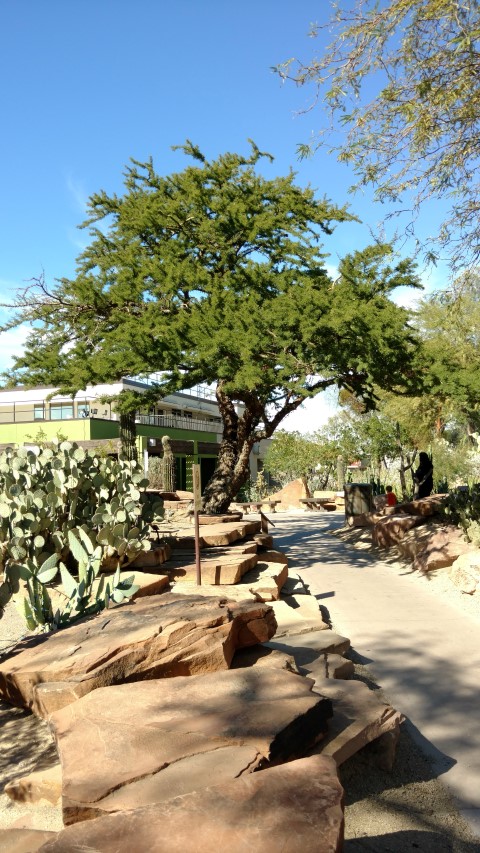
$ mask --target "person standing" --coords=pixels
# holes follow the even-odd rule
[[[414,482],[414,499],[418,499],[427,497],[432,493],[433,487],[433,464],[431,459],[426,452],[420,452],[419,457],[419,465],[413,476]]]

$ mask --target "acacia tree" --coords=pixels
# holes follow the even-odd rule
[[[451,207],[438,236],[441,247],[447,247],[455,266],[464,267],[468,259],[474,264],[480,257],[480,211],[478,165],[480,149],[480,5],[475,0],[360,0],[333,2],[331,20],[313,27],[311,35],[318,36],[333,31],[333,39],[325,49],[308,61],[291,60],[276,69],[300,85],[312,84],[317,92],[313,104],[324,106],[331,119],[323,122],[324,128],[310,145],[300,145],[300,153],[305,154],[329,139],[328,129],[341,132],[330,146],[342,162],[352,165],[357,177],[356,188],[368,184],[373,186],[377,200],[394,203],[400,210],[413,203],[415,213],[426,199],[450,198]]]
[[[408,313],[387,298],[395,286],[417,283],[410,261],[389,265],[393,255],[389,247],[378,245],[344,258],[335,283],[327,275],[318,241],[339,222],[351,218],[345,210],[316,197],[312,189],[296,186],[293,174],[268,180],[255,168],[263,155],[253,143],[250,157],[227,153],[210,162],[189,142],[181,149],[195,161],[181,172],[161,177],[150,162],[133,162],[126,172],[125,193],[120,197],[101,192],[91,197],[86,227],[91,227],[91,243],[79,257],[76,278],[60,280],[51,290],[39,281],[17,295],[15,322],[35,323],[23,356],[17,359],[10,380],[32,386],[46,382],[70,393],[102,381],[163,371],[163,378],[152,391],[157,397],[204,382],[214,384],[224,428],[216,470],[203,492],[207,511],[224,511],[249,476],[249,455],[255,441],[270,437],[286,416],[306,399],[331,386],[346,387],[369,398],[375,383],[405,390],[413,381],[414,334],[408,324]]]

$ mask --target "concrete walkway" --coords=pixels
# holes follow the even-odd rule
[[[427,578],[377,560],[372,555],[345,545],[327,531],[344,524],[343,514],[295,514],[276,514],[272,531],[275,546],[288,553],[291,574],[298,573],[322,606],[328,608],[334,629],[347,637],[394,707],[402,711],[410,721],[412,734],[433,760],[435,770],[454,795],[460,812],[469,823],[474,833],[480,837],[480,621],[473,618],[447,597],[435,594]]]

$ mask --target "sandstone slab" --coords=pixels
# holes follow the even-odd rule
[[[271,639],[276,629],[275,617],[270,605],[254,602],[233,603],[216,598],[178,596],[167,593],[121,606],[55,633],[19,644],[13,654],[0,664],[0,696],[10,704],[32,708],[38,715],[43,716],[93,690],[106,685],[130,681],[214,671],[229,668],[235,649]]]
[[[44,846],[43,853],[79,853],[87,850],[91,853],[130,853],[134,850],[161,850],[166,853],[192,850],[193,838],[195,853],[209,853],[213,850],[224,849],[232,853],[244,853],[249,850],[264,853],[339,853],[343,848],[343,792],[338,779],[334,762],[323,756],[312,756],[241,777],[224,784],[203,789],[148,807],[119,813],[67,827],[55,839]]]
[[[254,666],[259,667],[265,666],[283,669],[300,675],[300,673],[293,656],[279,650],[267,648],[264,644],[258,644],[247,648],[237,650],[231,664],[231,669],[235,669]]]
[[[202,584],[198,585],[182,580],[173,581],[171,589],[173,593],[188,595],[192,593],[203,596],[223,596],[236,601],[250,600],[266,602],[275,601],[280,598],[280,592],[288,576],[288,567],[282,563],[268,563],[259,559],[264,555],[255,555],[257,562],[254,568],[248,571],[233,585],[229,585],[227,589],[222,589],[220,584],[211,584],[204,582],[205,578],[202,565]]]
[[[256,520],[250,521],[242,520],[237,522],[219,523],[202,526],[199,539],[201,548],[217,546],[225,546],[261,532],[261,522]],[[179,530],[167,540],[174,551],[180,548],[194,548],[194,533],[193,524]]]
[[[50,722],[56,738],[63,771],[62,803],[65,824],[91,818],[103,813],[143,805],[147,796],[149,802],[161,802],[173,788],[179,795],[196,787],[207,787],[217,775],[233,778],[263,766],[279,764],[301,756],[325,735],[331,713],[331,701],[311,692],[312,682],[284,670],[263,667],[212,673],[198,677],[153,680],[98,689],[52,715]]]
[[[283,600],[272,602],[272,607],[274,611],[277,624],[276,636],[280,637],[300,634],[327,629],[328,625],[323,621],[318,602],[314,596],[297,595],[289,595]]]
[[[228,550],[223,556],[211,559],[208,550],[201,559],[201,573],[202,583],[213,585],[232,585],[238,583],[245,574],[255,567],[259,559],[257,553],[237,554],[229,554]],[[196,563],[192,561],[192,556],[188,555],[187,560],[175,557],[163,565],[162,569],[171,579],[180,580],[187,582],[196,583]]]
[[[316,678],[314,691],[332,700],[334,713],[326,739],[314,749],[333,758],[338,766],[367,744],[390,732],[398,733],[400,724],[404,721],[405,717],[391,706],[381,701],[367,685],[357,680],[343,681]]]
[[[150,568],[158,566],[166,562],[171,557],[171,547],[167,543],[157,545],[151,548],[151,550],[142,552],[132,561],[128,565],[132,568]]]
[[[350,649],[350,640],[335,633],[329,629],[325,629],[296,636],[292,635],[282,639],[274,639],[264,643],[266,648],[276,649],[293,656],[298,667],[305,666],[319,659],[324,659],[324,655],[330,653],[343,655]]]

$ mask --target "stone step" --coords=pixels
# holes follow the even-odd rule
[[[219,585],[230,585],[237,584],[245,574],[254,568],[257,564],[259,557],[256,553],[249,554],[231,555],[227,552],[225,557],[215,559],[201,558],[201,572],[202,584],[218,586]],[[187,584],[196,584],[197,574],[196,563],[191,561],[191,554],[188,561],[178,559],[171,560],[162,565],[162,571],[168,575],[172,580],[183,582]]]
[[[350,640],[333,632],[329,628],[296,636],[291,635],[283,639],[275,638],[263,644],[268,648],[276,649],[293,656],[298,667],[310,664],[327,654],[338,654],[343,656],[350,649]]]
[[[218,585],[209,583],[204,572],[204,563],[201,564],[202,576],[202,586],[196,586],[196,572],[191,572],[186,579],[176,580],[172,583],[172,592],[179,594],[195,594],[207,596],[222,596],[229,599],[238,600],[245,600],[249,599],[267,602],[279,600],[281,590],[288,575],[288,569],[286,565],[278,563],[271,563],[261,560],[262,555],[254,555],[259,560],[254,567],[246,572],[239,580],[224,588],[222,584],[228,584],[228,581],[220,580]],[[221,577],[225,571],[222,563]],[[228,574],[228,565],[226,569]]]
[[[276,637],[296,635],[328,629],[328,625],[323,620],[316,597],[302,594],[298,595],[290,594],[282,600],[271,602],[277,622]]]

